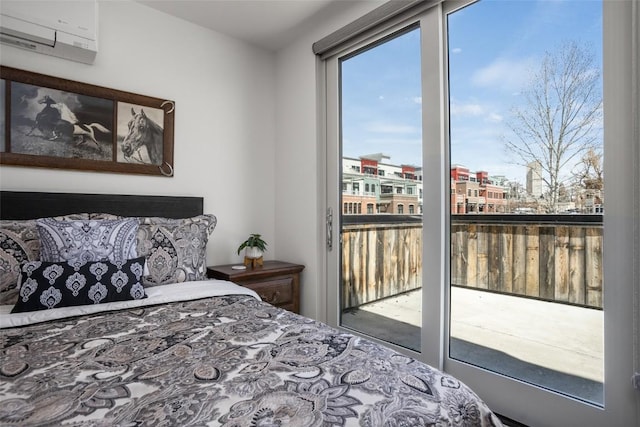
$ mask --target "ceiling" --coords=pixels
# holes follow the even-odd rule
[[[278,50],[294,40],[304,23],[315,14],[330,4],[342,0],[188,0],[137,0],[141,3],[154,9],[247,42],[272,51]]]

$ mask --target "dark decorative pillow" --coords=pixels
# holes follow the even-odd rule
[[[55,308],[95,304],[108,302],[134,300],[147,297],[141,282],[145,261],[143,256],[120,263],[113,263],[109,261],[88,262],[79,267],[75,267],[71,264],[66,262],[58,263],[53,262],[33,261],[23,264],[21,274],[21,283],[18,300],[11,313],[43,310]]]
[[[40,247],[39,236],[35,219],[33,220],[0,220],[0,305],[13,305],[17,301],[18,293],[18,288],[17,284],[20,273],[20,266],[23,262],[38,260],[40,255]],[[55,218],[62,220],[77,220],[88,219],[88,214],[73,214]]]
[[[151,286],[206,279],[206,248],[209,236],[213,231],[217,223],[216,216],[209,214],[183,219],[173,219],[153,217],[141,217],[138,232],[138,255],[146,257],[149,274],[144,277],[144,286]]]
[[[117,220],[60,221],[50,218],[36,220],[41,243],[41,260],[49,262],[67,262],[77,267],[87,262],[108,260],[118,264],[137,256],[136,248],[138,227],[138,221],[135,217]]]

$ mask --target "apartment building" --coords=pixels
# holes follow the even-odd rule
[[[421,167],[410,165],[394,165],[382,161],[390,160],[390,156],[380,153],[361,156],[357,158],[343,157],[342,178],[342,204],[343,214],[397,214],[416,215],[423,213],[423,194],[422,171]]]
[[[424,190],[421,167],[410,165],[396,165],[389,163],[390,156],[380,153],[362,156],[358,158],[344,157],[342,164],[342,214],[399,214],[412,215],[422,214],[424,207]],[[451,205],[453,213],[507,213],[507,189],[491,178],[487,171],[471,172],[463,166],[455,165],[451,167]]]
[[[488,172],[484,171],[472,172],[466,167],[459,165],[453,165],[451,168],[451,208],[453,213],[461,214],[470,213],[507,213],[507,197],[508,191],[503,185],[489,176]]]

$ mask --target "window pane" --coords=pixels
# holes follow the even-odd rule
[[[602,2],[542,1],[481,1],[448,16],[451,206],[451,316],[450,357],[597,404],[603,404],[602,217],[604,210],[602,122]]]
[[[421,164],[422,160],[420,40],[420,30],[416,28],[363,51],[340,62],[342,177],[342,203],[357,203],[356,215],[342,216],[341,221],[341,325],[371,336],[420,352],[421,312],[421,239],[422,223],[420,218],[394,217],[405,213],[404,205],[422,206]],[[420,188],[420,198],[415,191],[407,188]],[[363,203],[367,212],[362,212]]]

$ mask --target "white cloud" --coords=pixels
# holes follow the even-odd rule
[[[450,106],[450,114],[454,116],[479,116],[484,114],[484,108],[480,104],[476,103],[460,103],[452,99]]]
[[[384,100],[385,99],[383,95],[381,95],[377,98],[380,100]]]
[[[486,120],[489,121],[487,122],[498,123],[503,121],[503,116],[499,114],[495,113],[491,113],[487,116]]]
[[[419,97],[415,97],[412,99],[414,103],[419,104],[421,105],[422,103],[422,98],[421,96]]]
[[[520,60],[511,60],[504,58],[498,58],[487,66],[478,70],[472,75],[471,82],[477,86],[490,87],[497,87],[512,91],[519,90],[528,80],[531,72],[535,70],[535,63],[533,58],[527,58]]]
[[[453,48],[452,50],[451,48],[451,53],[456,54],[458,54],[462,52],[462,49],[460,48]]]

